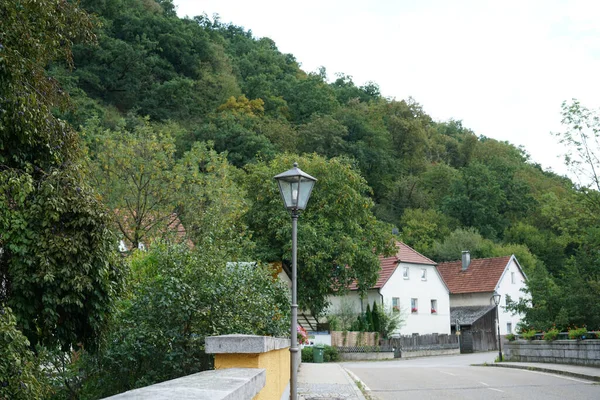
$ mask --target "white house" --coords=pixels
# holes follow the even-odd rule
[[[343,296],[333,296],[329,299],[331,303],[330,312],[335,312],[341,308],[343,302],[350,303],[357,313],[365,310],[367,303],[371,305],[375,302],[403,314],[406,321],[398,333],[405,335],[414,333],[423,334],[429,334],[433,333],[450,334],[450,312],[449,291],[435,267],[436,263],[403,243],[397,242],[398,253],[391,257],[380,257],[381,268],[377,282],[374,287],[368,290],[366,298],[360,299],[356,285],[350,287],[350,293]]]
[[[460,325],[470,321],[460,321],[460,316],[467,315],[464,311],[468,309],[473,318],[478,315],[475,311],[478,306],[481,311],[481,316],[486,313],[495,311],[495,305],[492,299],[494,291],[501,295],[498,311],[499,317],[500,334],[504,335],[514,332],[517,325],[521,320],[521,315],[513,314],[505,309],[508,298],[517,301],[527,295],[522,292],[526,285],[526,276],[514,255],[503,257],[476,259],[471,260],[469,252],[465,251],[461,260],[437,264],[437,268],[450,291],[450,304],[452,316],[452,324],[456,323],[458,318]]]

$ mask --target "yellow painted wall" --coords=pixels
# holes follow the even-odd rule
[[[214,363],[215,369],[236,368],[261,368],[266,370],[266,382],[263,388],[254,399],[257,400],[279,400],[285,389],[290,379],[290,353],[288,348],[263,353],[255,354],[216,354]]]

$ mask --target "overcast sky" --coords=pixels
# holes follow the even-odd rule
[[[179,17],[219,14],[220,19],[251,30],[255,37],[268,37],[274,40],[281,52],[293,54],[306,72],[315,72],[321,65],[326,68],[330,81],[340,72],[351,76],[358,86],[370,80],[378,84],[384,96],[400,100],[412,97],[436,120],[458,119],[477,134],[522,145],[535,161],[561,174],[565,173],[557,139],[549,133],[561,130],[560,106],[563,100],[578,99],[589,108],[598,108],[600,104],[600,2],[566,0],[522,1],[451,0],[305,0],[301,2],[278,0],[174,0]]]

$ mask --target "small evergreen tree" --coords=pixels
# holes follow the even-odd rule
[[[380,324],[379,311],[377,305],[378,304],[374,301],[371,314],[372,314],[373,330],[375,332],[380,332]]]

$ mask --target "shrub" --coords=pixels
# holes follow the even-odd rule
[[[549,330],[543,334],[543,339],[546,341],[555,341],[558,336],[560,332],[559,331],[556,327],[553,327],[553,328]]]
[[[587,329],[584,325],[584,327],[580,328],[575,327],[568,330],[569,339],[576,339],[578,340],[585,339],[587,334]]]
[[[537,332],[535,329],[531,329],[529,330],[524,330],[521,334],[522,337],[527,340],[532,340],[534,339]]]
[[[313,347],[311,346],[307,346],[301,349],[301,361],[303,362],[312,363],[313,361]]]
[[[511,333],[512,334],[508,334],[504,337],[509,341],[513,341],[517,338],[516,337],[515,335]]]
[[[325,345],[324,350],[324,361],[327,362],[335,362],[339,361],[340,358],[339,353],[336,347]]]

